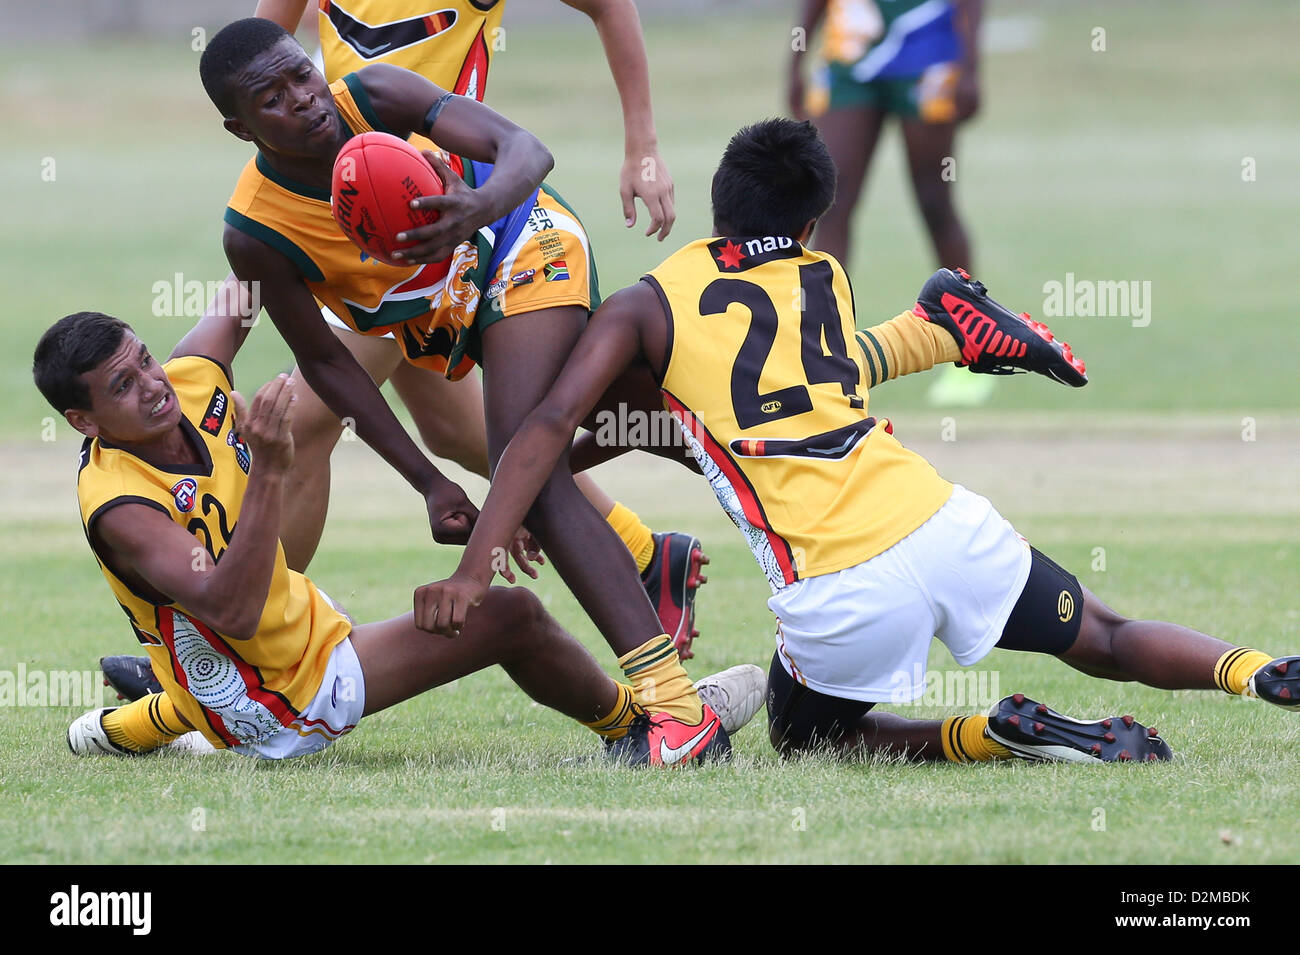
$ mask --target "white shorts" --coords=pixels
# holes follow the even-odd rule
[[[931,639],[938,637],[963,667],[983,658],[996,644],[1027,581],[1031,566],[1030,546],[986,499],[956,484],[949,500],[922,526],[878,556],[835,573],[806,578],[780,590],[767,603],[777,617],[777,655],[792,678],[818,692],[839,698],[875,702],[909,702],[922,696]]]
[[[321,305],[321,312],[322,316],[328,325],[345,330],[355,335],[361,334],[348,325],[327,307]],[[391,331],[381,336],[365,336],[394,340],[394,335]]]
[[[364,679],[359,660],[349,636],[338,644],[332,652],[317,695],[292,723],[277,734],[257,742],[241,744],[230,749],[242,755],[266,759],[285,759],[305,755],[323,750],[355,727],[362,717],[365,705]]]

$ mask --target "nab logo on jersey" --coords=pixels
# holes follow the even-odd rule
[[[177,509],[184,514],[193,509],[197,493],[197,482],[192,478],[185,478],[175,484],[171,489]]]
[[[754,238],[735,238],[729,237],[718,239],[708,244],[708,248],[720,272],[740,272],[777,259],[798,257],[803,251],[802,246],[787,236],[767,236]]]
[[[228,401],[225,393],[219,387],[214,389],[212,397],[199,425],[200,429],[214,436],[220,432],[226,413]]]

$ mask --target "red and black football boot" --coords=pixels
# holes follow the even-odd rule
[[[1070,386],[1082,388],[1088,381],[1084,362],[1074,356],[1069,344],[1057,340],[1046,324],[1032,320],[1028,313],[1015,314],[989,297],[983,284],[975,280],[963,269],[951,270],[944,268],[934,273],[923,287],[913,313],[944,328],[954,337],[963,356],[957,364],[977,373],[1005,375],[1028,372],[1038,373]]]
[[[1292,656],[1274,659],[1254,673],[1249,680],[1246,696],[1260,699],[1286,709],[1300,709],[1300,656]]]
[[[162,692],[162,687],[154,676],[149,658],[122,655],[100,658],[100,666],[104,676],[104,685],[113,689],[119,698],[131,702],[149,694]]]
[[[990,710],[986,734],[1021,758],[1041,761],[1096,762],[1163,761],[1173,759],[1172,750],[1153,727],[1147,728],[1128,715],[1093,721],[1080,721],[1063,715],[1019,693],[1002,700]]]
[[[710,563],[698,539],[683,532],[653,533],[654,553],[649,564],[641,575],[643,586],[656,610],[665,632],[672,640],[682,660],[693,658],[691,644],[698,633],[694,627],[695,614],[694,605],[698,588],[708,580],[702,573],[702,566]]]
[[[694,725],[684,723],[663,712],[651,714],[642,712],[635,719],[624,737],[607,745],[605,756],[611,761],[634,766],[674,766],[692,762],[724,761],[730,757],[731,747],[729,736],[720,719],[708,704],[703,704],[701,721]]]

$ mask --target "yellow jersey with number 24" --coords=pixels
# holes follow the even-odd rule
[[[949,497],[953,488],[924,459],[906,449],[867,413],[866,374],[856,345],[852,294],[845,271],[833,257],[807,249],[788,236],[703,238],[684,247],[643,278],[657,291],[671,327],[661,385],[664,398],[725,511],[741,529],[775,592],[801,578],[837,572],[879,554],[923,524]]]

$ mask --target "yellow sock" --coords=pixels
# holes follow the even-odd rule
[[[639,709],[634,702],[634,692],[632,687],[621,683],[616,683],[618,695],[610,712],[596,721],[582,723],[598,735],[610,740],[616,740],[625,736],[632,721]]]
[[[941,738],[945,757],[950,761],[959,763],[976,761],[980,762],[1012,757],[1011,751],[987,736],[985,730],[988,724],[988,717],[983,714],[963,717],[951,717],[943,721],[941,729]]]
[[[1245,692],[1249,678],[1258,670],[1274,658],[1260,651],[1244,647],[1237,647],[1224,654],[1215,665],[1213,677],[1217,686],[1225,692],[1232,695],[1240,695]]]
[[[660,634],[639,647],[620,657],[618,662],[628,680],[634,687],[634,701],[650,713],[665,712],[691,726],[702,720],[702,705],[693,683],[682,666],[675,647],[667,634]]]
[[[147,752],[165,745],[188,731],[170,698],[164,693],[149,695],[118,707],[103,717],[102,724],[110,740],[117,745],[132,752]]]
[[[644,572],[653,557],[654,545],[651,529],[643,523],[636,513],[620,503],[615,502],[612,509],[605,519],[622,540],[636,561],[639,571]]]

